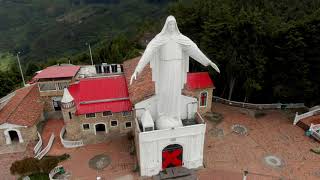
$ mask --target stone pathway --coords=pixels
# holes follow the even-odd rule
[[[26,150],[28,144],[26,143],[17,143],[19,142],[8,145],[4,144],[6,145],[0,145],[0,154],[16,153],[27,151]]]
[[[11,165],[14,161],[23,159],[24,157],[33,156],[33,148],[35,144],[30,143],[30,144],[26,146],[26,151],[17,153],[3,154],[0,155],[0,167],[2,168],[0,172],[0,179],[3,180],[15,180],[18,178],[12,175],[11,176],[10,169]]]
[[[52,146],[50,152],[49,150],[48,155],[59,155],[63,154],[66,150],[65,149],[61,143],[59,135],[61,130],[64,125],[64,121],[60,119],[52,119],[47,121],[44,127],[41,135],[43,140],[43,144],[42,148],[44,148],[46,147],[50,137],[53,132],[55,136],[55,139]]]
[[[98,176],[104,179],[114,179],[128,175],[134,179],[138,179],[138,173],[134,173],[133,170],[136,160],[135,156],[130,155],[128,146],[130,143],[125,135],[121,137],[115,138],[104,143],[86,145],[86,146],[73,149],[69,149],[68,153],[70,154],[71,158],[68,160],[61,163],[67,171],[71,173],[72,175],[71,179],[83,180],[90,179],[94,179]],[[104,168],[98,170],[92,169],[89,165],[89,161],[96,156],[102,154],[106,155],[111,158],[111,163]]]
[[[259,120],[248,114],[243,113],[243,109],[215,103],[213,103],[213,111],[220,113],[224,116],[223,121],[217,125],[207,122],[207,130],[208,132],[206,137],[204,158],[206,169],[202,170],[204,174],[209,173],[207,170],[222,170],[241,175],[245,169],[249,171],[248,179],[277,179],[285,177],[287,179],[315,179],[320,178],[319,174],[320,170],[319,168],[320,156],[311,152],[310,149],[319,146],[320,144],[304,135],[304,131],[298,127],[292,125],[292,119],[288,119],[286,115],[282,112],[277,110],[266,111],[264,116],[259,118]],[[272,167],[266,163],[264,158],[271,155],[281,159],[281,168],[276,168]],[[230,127],[236,124],[240,124],[246,127],[247,133],[245,136],[234,133]],[[209,135],[213,128],[223,129],[224,136],[215,136]]]
[[[290,179],[294,180],[307,179],[320,179],[320,170],[319,165],[320,159],[320,155],[310,152],[311,148],[320,147],[319,143],[305,136],[304,132],[301,128],[292,125],[292,119],[288,119],[281,111],[266,111],[266,114],[258,120],[251,115],[244,113],[243,109],[237,108],[215,103],[213,103],[213,111],[223,115],[223,119],[219,123],[207,121],[207,130],[204,151],[204,161],[205,167],[197,171],[200,180],[242,180],[243,171],[249,170],[248,180]],[[87,145],[83,147],[72,149],[65,149],[61,145],[58,137],[49,155],[60,155],[64,153],[70,154],[71,158],[61,163],[64,167],[71,175],[70,179],[80,180],[95,179],[98,175],[104,180],[148,180],[152,178],[139,177],[138,173],[132,171],[137,161],[135,156],[130,155],[129,151],[130,143],[125,136],[123,137],[114,138],[103,143]],[[0,173],[0,179],[9,180],[17,179],[10,174],[9,169],[13,161],[20,159],[26,156],[33,156],[32,151],[34,145],[27,148],[27,152],[0,155],[0,165],[3,169]],[[111,164],[102,170],[94,170],[89,167],[88,163],[91,158],[100,154],[106,154],[112,159]],[[279,158],[282,164],[279,168],[275,168],[267,164],[265,158],[271,155]],[[245,136],[234,133],[231,127],[236,124],[241,124],[248,130]],[[51,130],[48,126],[58,125],[57,128],[53,128],[57,137],[63,125],[60,120],[54,120],[47,124],[47,128]],[[274,164],[278,164],[278,162],[270,159],[268,161]],[[48,135],[44,135],[46,143],[50,133],[48,131]]]

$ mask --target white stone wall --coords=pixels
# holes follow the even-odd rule
[[[136,104],[135,105],[136,112],[136,116],[139,120],[146,109],[148,109],[153,119],[153,120],[157,119],[157,96],[152,96],[151,98],[147,99]],[[193,118],[197,110],[197,99],[195,98],[181,95],[181,106],[180,110],[181,114],[181,119]]]
[[[140,142],[139,143],[138,153],[140,157],[139,161],[140,163],[140,170],[141,176],[150,176],[158,174],[162,169],[162,152],[165,147],[172,144],[180,144],[183,148],[183,167],[190,168],[197,168],[203,166],[203,150],[206,124],[196,124],[196,125],[180,127],[172,129],[159,130],[147,132],[142,132],[137,135],[140,136],[136,139]]]

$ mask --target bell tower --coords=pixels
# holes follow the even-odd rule
[[[74,99],[71,95],[67,88],[66,89],[65,87],[64,92],[61,102],[62,106],[62,112],[64,120],[65,124],[66,123],[74,118],[74,113],[75,115],[76,109]]]

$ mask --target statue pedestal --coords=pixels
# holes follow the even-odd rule
[[[136,121],[135,131],[136,147],[138,160],[140,168],[140,176],[150,176],[157,175],[161,171],[169,167],[177,167],[182,166],[190,169],[202,167],[203,165],[203,151],[206,125],[198,113],[196,119],[197,124],[196,124],[168,129],[156,130],[152,131],[142,132],[139,127],[138,121]]]

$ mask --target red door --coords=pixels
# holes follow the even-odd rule
[[[162,169],[167,169],[165,168],[173,167],[182,166],[183,156],[183,150],[182,146],[181,146],[177,144],[172,144],[174,145],[170,145],[165,148],[164,149],[162,152]]]

